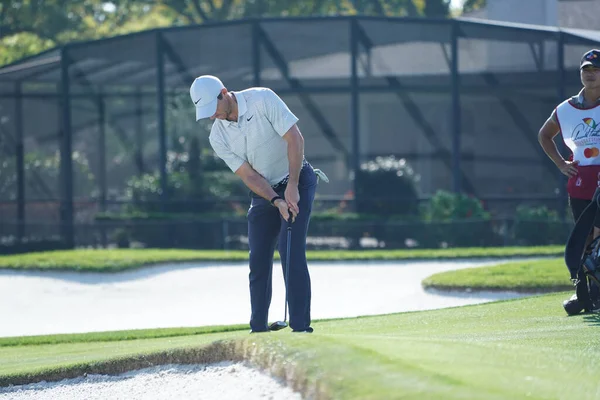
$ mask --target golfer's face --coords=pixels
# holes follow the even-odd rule
[[[223,120],[227,119],[228,116],[231,108],[227,100],[228,96],[224,95],[220,95],[221,99],[218,99],[217,108],[216,112],[210,118],[211,120],[218,119]]]

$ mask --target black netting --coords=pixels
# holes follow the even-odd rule
[[[418,86],[423,85],[430,87],[436,85],[447,83],[450,70],[450,64],[451,50],[448,43],[451,36],[451,28],[449,23],[420,23],[414,22],[404,23],[397,21],[386,21],[369,20],[358,23],[357,38],[359,43],[358,70],[361,86],[387,86],[401,90],[406,89],[406,85]]]
[[[4,67],[0,72],[0,81],[6,80],[15,81],[42,81],[53,82],[57,81],[60,77],[59,73],[61,60],[61,54],[59,49],[54,49],[39,54],[39,55],[27,58],[21,62]]]
[[[361,158],[362,162],[392,155],[397,159],[405,159],[419,177],[418,189],[420,194],[425,196],[433,194],[437,189],[452,190],[452,174],[450,154],[452,150],[451,121],[451,99],[449,93],[432,93],[397,91],[392,93],[378,94],[361,94]]]
[[[291,110],[299,119],[298,125],[305,139],[305,155],[315,168],[319,168],[326,172],[332,181],[328,184],[324,184],[319,187],[319,195],[333,195],[344,194],[353,188],[350,179],[350,168],[349,164],[352,151],[352,136],[350,128],[350,96],[346,94],[341,95],[333,94],[329,95],[315,94],[300,96],[290,94],[281,96]],[[318,113],[311,112],[312,106],[317,109]]]
[[[533,32],[529,30],[520,30],[518,36],[504,35],[506,27],[491,27],[489,32],[482,34],[485,25],[474,24],[461,27],[462,36],[459,40],[460,103],[462,187],[466,188],[465,183],[471,185],[472,191],[479,198],[490,199],[493,211],[501,215],[514,212],[514,203],[510,211],[506,205],[509,199],[537,198],[554,208],[558,202],[554,200],[563,184],[558,171],[542,150],[537,139],[537,133],[559,101],[558,47],[550,32]]]
[[[146,174],[157,174],[159,163],[157,113],[157,48],[162,45],[157,34],[136,34],[120,38],[104,41],[91,48],[86,46],[70,48],[67,54],[71,64],[69,69],[71,101],[71,125],[73,160],[73,186],[75,217],[77,221],[92,221],[98,212],[121,210],[121,204],[130,200],[127,189],[136,183],[131,180]],[[168,75],[169,67],[165,61],[163,72]]]
[[[72,185],[76,223],[92,223],[99,211],[126,211],[135,200],[132,190],[143,185],[151,202],[160,203],[161,193],[150,192],[160,186],[160,110],[163,114],[169,184],[177,185],[176,172],[192,152],[199,152],[204,167],[215,171],[224,166],[213,155],[208,140],[210,121],[195,122],[188,86],[199,74],[219,75],[229,90],[241,90],[256,84],[273,88],[299,118],[308,160],[328,174],[332,183],[320,186],[318,195],[341,199],[353,190],[353,112],[358,112],[359,163],[387,155],[406,160],[418,176],[418,193],[426,198],[440,189],[452,190],[458,182],[462,189],[482,198],[495,213],[509,213],[516,205],[536,199],[554,207],[564,192],[564,180],[539,146],[536,133],[558,103],[581,90],[579,70],[580,56],[600,40],[596,33],[519,25],[468,21],[371,18],[306,18],[285,20],[251,20],[150,31],[59,48],[0,69],[0,150],[2,158],[0,204],[0,217],[3,221],[16,220],[16,181],[18,138],[23,135],[26,232],[54,236],[60,232],[62,198],[66,183]],[[73,177],[61,177],[60,148],[68,132],[72,138]],[[352,38],[357,41],[358,109],[352,109]],[[457,76],[452,73],[453,34],[457,34]],[[564,70],[559,69],[559,40],[564,40]],[[69,89],[70,115],[64,108],[62,89]],[[455,117],[453,90],[458,90],[460,118]],[[461,169],[454,170],[456,143]],[[68,86],[62,83],[63,67],[68,74]],[[201,204],[203,196],[184,201]],[[175,198],[169,207],[181,207]],[[156,211],[166,210],[159,206],[147,208]]]
[[[338,20],[321,21],[317,20],[302,20],[293,22],[277,21],[262,22],[259,27],[260,51],[260,82],[262,86],[286,88],[291,88],[298,91],[308,87],[325,87],[347,86],[350,73],[350,43],[349,39],[350,25],[348,21]]]
[[[20,100],[16,95],[17,85],[10,83],[0,83],[0,91],[3,95],[0,99],[0,160],[1,165],[0,174],[0,202],[13,201],[17,200],[17,169],[16,156],[18,141],[18,137],[17,128],[18,124],[16,115],[17,111],[17,104]],[[4,216],[10,215],[4,207],[0,212]]]
[[[476,22],[472,20],[464,19],[459,19],[459,31],[460,36],[472,38],[478,38],[482,40],[498,42],[503,42],[511,44],[526,43],[533,43],[550,39],[556,37],[556,28],[538,26],[532,27],[528,27],[523,24],[505,24],[492,21],[485,21]]]
[[[579,68],[582,56],[591,49],[598,47],[583,41],[579,42],[573,39],[565,42],[564,51],[565,79],[568,90],[566,94],[567,96],[576,95],[581,90],[582,86],[580,77]]]
[[[239,90],[252,85],[253,77],[253,64],[252,25],[248,23],[209,27],[202,27],[194,29],[182,29],[164,33],[164,49],[167,87],[189,88],[194,78],[200,75],[209,74],[219,76],[229,90]]]
[[[18,132],[18,124],[16,116],[18,108],[17,104],[20,100],[16,95],[17,85],[10,83],[0,83],[0,93],[2,93],[2,97],[0,97],[0,220],[4,222],[0,226],[0,237],[5,238],[11,238],[17,235],[15,222],[18,218],[17,211],[18,190],[17,167],[17,154],[19,137]]]
[[[96,42],[91,45],[86,44],[76,45],[68,49],[67,59],[70,63],[70,75],[73,92],[80,91],[88,92],[91,85],[144,85],[155,86],[156,64],[157,33],[151,32],[145,32],[107,39]]]
[[[25,196],[26,202],[25,213],[27,222],[56,223],[60,218],[60,207],[59,200],[61,196],[60,185],[60,141],[63,128],[62,119],[63,115],[60,98],[56,84],[31,84],[23,84],[22,90],[23,96],[22,106],[23,118],[23,131],[25,182]],[[54,233],[58,233],[57,226],[55,230],[49,229]]]

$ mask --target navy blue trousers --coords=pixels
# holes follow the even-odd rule
[[[248,231],[250,254],[250,265],[249,282],[251,302],[251,315],[250,326],[253,331],[263,331],[268,330],[268,315],[272,294],[272,276],[273,258],[276,244],[278,248],[285,277],[285,264],[287,257],[287,223],[281,216],[278,209],[267,200],[252,193],[251,205],[248,214]],[[295,330],[304,330],[310,326],[311,284],[306,258],[306,239],[317,183],[317,178],[310,164],[305,164],[301,170],[298,187],[300,199],[299,204],[299,213],[292,225],[291,234],[291,252],[288,288],[289,321],[290,327]],[[282,198],[285,190],[284,186],[275,190]]]

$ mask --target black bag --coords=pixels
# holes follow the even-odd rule
[[[576,293],[570,299],[563,302],[563,306],[568,315],[576,315],[582,311],[590,312],[600,306],[600,237],[594,240],[586,246],[588,238],[593,231],[595,219],[600,207],[600,187],[594,194],[592,201],[584,210],[576,222],[565,247],[565,261],[575,288]]]

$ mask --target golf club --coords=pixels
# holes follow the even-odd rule
[[[269,326],[269,330],[273,331],[277,331],[285,328],[288,326],[287,319],[288,293],[288,286],[289,268],[290,262],[291,240],[291,226],[292,216],[291,211],[287,223],[287,249],[286,253],[285,274],[285,290],[284,321],[277,321],[273,323]]]

